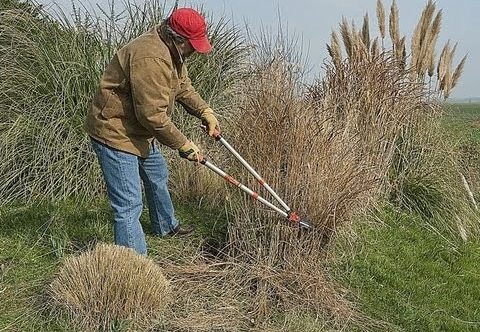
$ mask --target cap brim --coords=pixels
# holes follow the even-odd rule
[[[191,44],[196,51],[200,53],[207,53],[211,51],[212,47],[206,35],[203,37],[199,39],[191,39],[189,40]]]

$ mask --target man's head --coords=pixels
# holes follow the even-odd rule
[[[190,8],[179,8],[174,11],[166,21],[167,27],[174,42],[183,57],[188,57],[196,51],[200,53],[208,53],[211,49],[211,45],[208,40],[206,23],[204,17],[196,11]]]

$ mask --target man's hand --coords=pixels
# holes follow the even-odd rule
[[[203,160],[203,156],[200,154],[200,150],[193,142],[189,141],[188,142],[178,149],[180,157],[184,158],[190,161],[192,161],[199,162]]]
[[[213,110],[211,108],[207,108],[203,110],[202,110],[200,114],[200,120],[201,118],[203,124],[207,127],[207,132],[209,136],[214,137],[215,137],[216,131],[219,135],[220,131],[219,123],[214,114]]]

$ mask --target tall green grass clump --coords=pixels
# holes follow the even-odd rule
[[[5,203],[16,200],[34,201],[43,200],[57,200],[72,196],[86,200],[92,199],[103,191],[103,182],[87,137],[82,128],[85,115],[103,70],[117,49],[162,20],[169,13],[163,1],[148,2],[141,7],[127,1],[121,11],[113,2],[110,8],[101,12],[89,11],[83,7],[75,8],[75,14],[71,19],[59,9],[55,14],[50,14],[40,8],[35,13],[19,8],[1,10],[0,16],[0,107],[2,111],[0,118],[0,153],[3,161],[0,167],[0,202]],[[224,20],[220,20],[210,25],[210,37],[214,45],[214,52],[210,56],[193,58],[190,70],[195,84],[200,92],[220,114],[226,115],[231,111],[228,107],[232,87],[241,75],[240,64],[243,60],[244,48],[240,47],[241,38],[234,27]],[[200,132],[190,119],[178,110],[174,116],[176,123],[190,136],[197,137],[192,132]],[[183,179],[184,175],[191,171],[191,165],[181,163],[172,177]],[[181,196],[196,186],[181,181],[174,189]],[[200,182],[196,188],[205,187]]]
[[[0,103],[3,110],[0,133],[1,137],[0,149],[3,160],[1,167],[2,180],[0,185],[1,201],[5,203],[14,200],[23,199],[32,200],[64,197],[69,195],[95,192],[99,186],[92,185],[99,174],[97,169],[89,160],[91,155],[82,130],[83,116],[89,101],[89,96],[94,90],[93,82],[98,79],[98,71],[101,65],[98,56],[103,50],[101,41],[86,30],[82,30],[69,23],[55,21],[42,12],[35,16],[23,10],[13,9],[0,12],[0,35],[1,91]]]

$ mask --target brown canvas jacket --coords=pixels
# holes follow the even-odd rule
[[[95,139],[118,150],[125,151],[144,158],[148,156],[154,137],[161,143],[173,149],[178,149],[188,141],[184,134],[171,122],[170,115],[176,101],[180,102],[190,114],[199,117],[201,110],[208,108],[208,104],[202,99],[192,86],[188,76],[186,67],[173,43],[167,39],[162,27],[159,26],[138,37],[120,49],[113,58],[105,70],[87,115],[84,127],[87,133]]]

